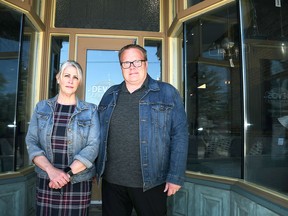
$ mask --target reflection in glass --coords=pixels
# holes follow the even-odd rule
[[[38,46],[39,34],[31,23],[25,15],[24,20],[24,29],[21,42],[20,57],[20,63],[18,75],[17,101],[17,113],[16,118],[17,128],[15,145],[16,163],[16,170],[28,165],[29,161],[28,156],[26,149],[26,145],[25,140],[27,130],[30,119],[29,113],[33,109],[32,105],[33,97],[34,92],[32,91],[35,84],[35,66],[38,61],[36,50]]]
[[[19,40],[22,15],[12,11],[10,11],[0,6],[1,15],[0,18],[1,27],[0,34],[0,56],[1,54],[0,63],[0,102],[1,106],[0,119],[0,172],[13,171],[15,166],[14,161],[15,144],[16,126],[16,115],[15,110],[16,108],[17,80],[20,50],[19,49]]]
[[[234,3],[203,15],[196,19],[185,23],[184,30],[185,51],[184,56],[186,68],[185,102],[189,126],[190,136],[188,162],[187,166],[188,170],[197,171],[205,173],[241,178],[241,131],[240,84],[240,78],[239,55],[238,51],[239,41],[236,4]]]
[[[38,38],[37,33],[29,21],[21,14],[0,6],[0,23],[1,27],[0,34],[0,100],[1,107],[0,118],[0,172],[15,171],[28,165],[28,159],[26,149],[25,138],[30,118],[29,114],[31,110],[32,88],[33,84],[34,70],[33,65],[36,60],[34,50],[36,50]],[[20,32],[22,28],[24,32]]]
[[[287,194],[288,190],[288,186],[287,182],[288,176],[288,109],[288,57],[287,53],[288,31],[288,1],[272,1],[250,0],[242,0],[240,4],[243,14],[241,14],[244,44],[244,58],[246,62],[244,69],[245,73],[246,93],[245,97],[247,102],[244,108],[247,117],[245,123],[246,144],[245,161],[245,180],[276,190],[283,193]]]

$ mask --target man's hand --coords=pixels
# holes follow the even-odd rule
[[[167,192],[167,196],[170,196],[175,194],[181,187],[181,186],[171,183],[167,182],[165,188],[164,192]]]

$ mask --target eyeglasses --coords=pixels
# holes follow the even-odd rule
[[[147,60],[134,60],[133,62],[125,61],[127,62],[122,62],[120,63],[123,69],[127,69],[131,67],[132,63],[133,65],[133,66],[137,68],[142,66],[142,62],[144,62]]]

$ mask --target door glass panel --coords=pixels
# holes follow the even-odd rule
[[[112,85],[121,83],[123,80],[122,74],[118,58],[118,52],[109,50],[87,50],[87,59],[86,74],[85,101],[93,103],[98,105],[103,95],[108,88]]]
[[[118,51],[112,50],[87,50],[86,74],[85,97],[85,101],[93,103],[98,105],[103,95],[107,89],[113,85],[121,83],[123,79],[121,68],[119,62],[118,55]],[[161,41],[155,43],[147,43],[147,46],[144,48],[147,49],[147,54],[149,65],[148,72],[150,76],[154,79],[159,80],[161,79],[161,62],[162,56],[161,51],[162,47],[161,45]]]

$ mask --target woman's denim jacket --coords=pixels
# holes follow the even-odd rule
[[[143,190],[145,191],[149,189],[165,182],[169,182],[179,185],[183,185],[185,176],[188,144],[188,136],[187,119],[182,100],[178,92],[172,85],[154,80],[148,76],[148,88],[139,102],[139,133],[140,137],[139,144],[141,155],[141,163],[143,179]],[[98,111],[101,125],[101,142],[98,157],[96,161],[96,173],[98,182],[103,173],[106,160],[113,160],[113,158],[107,158],[107,145],[108,131],[112,113],[117,103],[117,98],[122,84],[113,86],[106,91],[98,107]]]
[[[68,164],[70,165],[75,160],[79,160],[88,168],[83,171],[74,175],[71,180],[71,183],[75,183],[90,179],[95,176],[95,160],[99,152],[100,134],[100,127],[96,105],[77,99],[77,104],[71,118],[66,130],[67,138]],[[41,101],[37,104],[32,116],[26,138],[26,143],[30,161],[32,161],[36,156],[45,155],[51,163],[53,160],[53,154],[51,144],[51,139],[54,123],[54,111],[58,95],[56,97],[46,100]],[[48,178],[47,173],[35,165],[35,170],[40,178]]]

